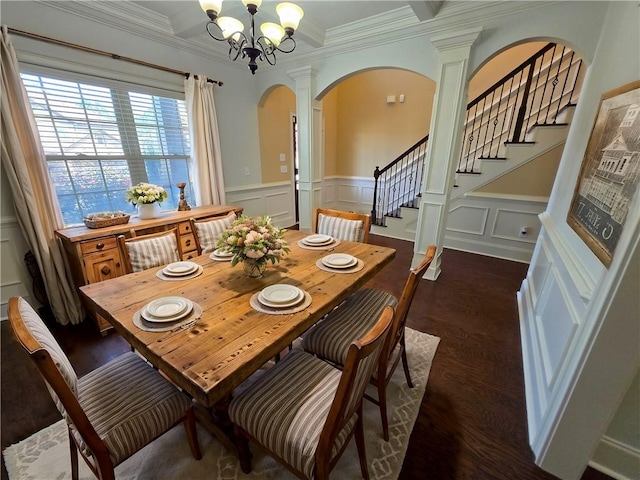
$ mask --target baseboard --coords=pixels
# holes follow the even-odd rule
[[[640,479],[640,449],[625,444],[605,435],[601,439],[593,459],[589,462],[589,466],[611,477],[616,480],[636,480]]]

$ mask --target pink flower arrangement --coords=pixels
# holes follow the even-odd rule
[[[216,244],[217,249],[233,253],[232,266],[247,259],[253,259],[260,263],[270,261],[274,264],[279,261],[281,257],[290,252],[288,245],[283,236],[286,230],[278,228],[271,223],[271,218],[267,216],[254,218],[243,215],[233,222],[231,228],[222,233]]]

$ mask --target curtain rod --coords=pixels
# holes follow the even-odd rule
[[[184,76],[188,79],[191,73],[178,70],[167,67],[149,63],[144,61],[96,49],[91,48],[60,40],[8,27],[7,30],[9,33],[34,39],[68,47],[99,55],[106,56],[116,60],[120,60],[152,68],[159,70]],[[223,85],[223,81],[208,79],[208,82],[221,86]],[[193,78],[197,78],[196,74]]]

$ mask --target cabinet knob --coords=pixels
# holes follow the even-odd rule
[[[96,247],[99,250],[103,249],[105,245],[105,244],[101,242],[97,244]]]
[[[190,246],[191,244],[191,240],[189,239],[185,242],[186,244],[186,246]]]
[[[110,272],[110,268],[106,265],[102,267],[101,270],[100,270],[103,275],[108,275]]]

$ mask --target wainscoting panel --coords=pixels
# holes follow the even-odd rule
[[[444,247],[527,263],[530,262],[541,224],[538,215],[546,209],[547,198],[491,194],[468,194],[451,201],[446,226]],[[527,234],[520,236],[521,227],[527,227]]]
[[[538,214],[520,210],[514,210],[500,208],[496,209],[491,235],[492,237],[535,244],[539,231],[536,227],[539,225]],[[521,227],[528,229],[525,237],[520,236]]]
[[[547,244],[546,236],[540,236],[539,241],[540,245],[537,251],[537,257],[536,262],[532,261],[530,269],[527,278],[532,301],[537,304],[539,300],[539,292],[542,292],[549,277],[552,266],[552,262]]]
[[[272,184],[256,185],[226,189],[227,204],[241,206],[244,210],[244,214],[251,216],[268,215],[272,217],[274,224],[284,227],[295,224],[295,220],[294,199],[292,185],[286,182]]]
[[[450,210],[446,227],[447,231],[479,236],[485,235],[485,230],[490,209],[486,207],[482,206],[458,205]]]
[[[327,191],[324,196],[324,202],[322,205],[329,208],[360,213],[371,213],[373,202],[373,194],[374,182],[373,178],[357,177],[325,177],[323,188]]]
[[[359,201],[359,189],[358,185],[341,182],[338,185],[338,200],[341,204],[345,204],[358,205]]]
[[[36,308],[40,306],[31,291],[31,278],[24,262],[24,257],[29,249],[23,236],[16,219],[4,217],[0,219],[0,230],[1,234],[0,243],[0,260],[2,268],[0,270],[0,320],[7,320],[7,306],[9,298],[13,296],[22,296]]]
[[[567,299],[566,290],[556,270],[552,270],[548,281],[545,285],[544,293],[537,305],[536,312],[536,325],[538,332],[539,346],[543,361],[546,385],[548,389],[552,389],[554,385],[560,367],[577,328],[578,322],[575,312],[571,307],[571,303]]]
[[[559,235],[546,214],[541,214],[541,229],[528,273],[517,295],[520,321],[529,438],[532,448],[543,449],[542,445],[545,429],[549,428],[550,411],[557,407],[557,392],[565,388],[568,380],[565,374],[580,341],[587,303],[583,297],[574,272],[570,271],[564,251],[571,248],[564,236]]]

